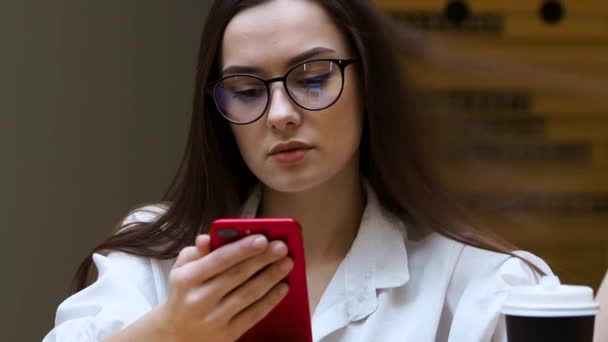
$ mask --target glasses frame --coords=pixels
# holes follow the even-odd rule
[[[265,115],[269,108],[271,101],[271,84],[281,81],[286,92],[291,101],[299,107],[309,111],[319,111],[324,110],[334,105],[340,98],[343,92],[346,78],[345,75],[345,71],[346,67],[354,63],[358,62],[358,59],[352,58],[350,59],[316,59],[303,62],[293,67],[286,72],[284,76],[269,79],[265,79],[253,74],[236,74],[227,76],[211,83],[206,88],[207,92],[211,97],[219,113],[227,120],[236,125],[245,125],[253,123],[257,121]],[[291,94],[287,85],[287,77],[295,70],[306,64],[314,62],[324,62],[322,61],[332,62],[338,65],[342,78],[341,87],[336,99],[326,106],[321,108],[308,108],[300,104]],[[261,114],[251,121],[245,122],[236,121],[230,118],[222,111],[215,98],[215,92],[217,87],[225,80],[236,77],[241,77],[243,76],[252,77],[261,81],[265,84],[267,98],[265,107]]]

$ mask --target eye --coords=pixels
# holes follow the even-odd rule
[[[232,93],[234,98],[244,101],[247,101],[254,100],[260,97],[264,96],[264,91],[266,90],[259,88],[248,88],[250,89],[234,90]]]
[[[330,74],[328,73],[326,74],[311,77],[307,77],[304,81],[306,84],[307,85],[323,83],[328,80],[329,80],[330,76]]]
[[[292,82],[299,87],[303,87],[306,88],[312,86],[316,86],[325,84],[331,77],[331,73],[324,73],[326,74],[314,75],[303,75],[299,77],[292,79]]]

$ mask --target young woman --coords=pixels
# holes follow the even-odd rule
[[[403,77],[402,49],[387,18],[367,0],[217,0],[208,16],[200,49],[196,96],[186,152],[182,163],[163,203],[132,212],[117,232],[94,250],[77,274],[78,292],[59,305],[55,326],[43,342],[88,341],[234,341],[268,313],[289,290],[281,281],[293,266],[283,243],[255,235],[210,252],[207,230],[211,220],[223,217],[295,217],[303,228],[314,341],[464,341],[505,341],[505,331],[498,311],[511,285],[536,283],[540,272],[551,273],[545,263],[528,253],[512,251],[466,224],[447,200],[427,168],[421,145],[421,119],[413,108],[414,100]],[[97,281],[85,288],[93,261],[98,272]]]

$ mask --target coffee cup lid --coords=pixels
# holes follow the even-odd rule
[[[590,287],[584,286],[562,285],[557,276],[546,276],[541,279],[540,284],[531,286],[516,286],[512,288],[501,312],[507,315],[534,317],[562,317],[585,316],[596,315],[599,310],[599,304],[593,300],[593,291]]]

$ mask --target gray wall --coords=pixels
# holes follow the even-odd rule
[[[0,163],[2,232],[6,233],[1,241],[2,276],[1,341],[39,341],[52,326],[56,307],[66,296],[69,282],[78,263],[88,250],[107,234],[116,221],[132,207],[144,201],[157,200],[166,188],[175,170],[183,149],[192,100],[195,62],[201,28],[211,1],[109,0],[100,1],[60,0],[54,1],[0,0]]]

